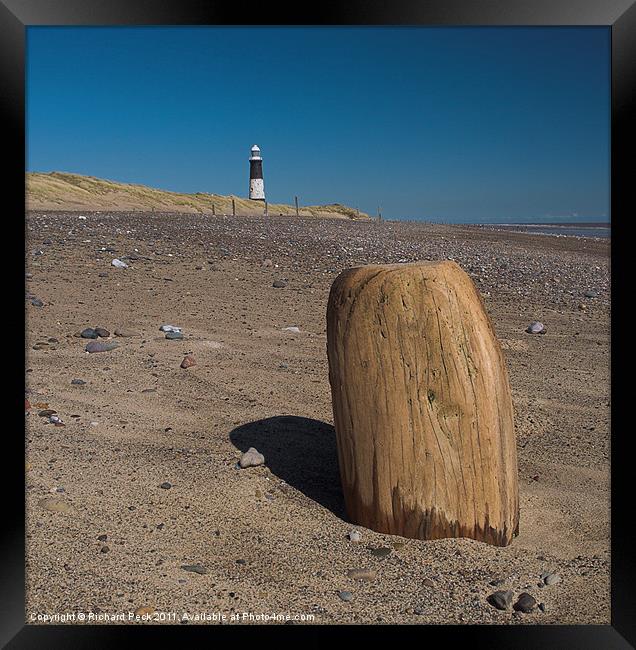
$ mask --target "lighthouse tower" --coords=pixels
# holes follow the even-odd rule
[[[262,169],[262,160],[259,147],[255,145],[251,148],[250,167],[249,199],[256,200],[265,201],[264,185]]]

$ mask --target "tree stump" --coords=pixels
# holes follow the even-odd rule
[[[505,361],[482,300],[470,277],[453,261],[387,265],[372,265],[344,270],[332,284],[327,311],[327,329],[329,370],[340,471],[347,512],[352,522],[382,533],[427,540],[449,537],[468,537],[503,547],[518,533],[519,510],[516,448],[511,395]]]

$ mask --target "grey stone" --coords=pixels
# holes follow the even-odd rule
[[[287,286],[287,282],[283,280],[275,280],[272,286],[275,288],[284,288]]]
[[[545,576],[544,581],[547,586],[550,586],[558,583],[561,582],[561,576],[557,574],[552,573]]]
[[[207,570],[203,565],[199,564],[194,564],[192,565],[181,565],[181,569],[185,570],[186,571],[192,572],[200,574],[206,574]]]
[[[351,592],[347,591],[339,591],[338,594],[341,600],[346,601],[344,602],[349,602],[353,600],[353,595]]]
[[[242,455],[239,461],[239,467],[244,468],[255,466],[259,466],[264,464],[265,460],[264,456],[254,448],[251,447]]]
[[[164,324],[159,327],[160,331],[167,332],[182,332],[182,328],[180,327],[167,324]]]
[[[168,340],[182,340],[183,336],[182,332],[170,331],[169,331],[165,333],[165,338]]]
[[[519,595],[519,597],[517,601],[513,607],[515,611],[526,613],[530,613],[536,608],[537,604],[535,598],[526,592]]]
[[[80,337],[82,338],[93,339],[97,339],[98,335],[95,329],[91,328],[86,328],[80,332]]]
[[[348,537],[351,542],[357,543],[361,541],[362,537],[361,533],[358,530],[354,529],[348,533]]]
[[[506,591],[498,591],[491,594],[487,597],[487,600],[491,605],[499,610],[507,610],[511,606],[513,593],[510,589]]]
[[[534,321],[527,327],[526,332],[533,334],[544,334],[546,331],[544,324],[538,321]]]
[[[90,353],[107,352],[115,349],[120,346],[115,342],[102,342],[92,341],[85,346],[85,350]]]
[[[72,385],[85,385],[86,383],[87,382],[81,379],[73,379],[71,382]]]

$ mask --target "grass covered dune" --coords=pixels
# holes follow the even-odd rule
[[[144,211],[198,213],[232,215],[232,200],[234,200],[237,215],[262,215],[264,208],[262,203],[231,195],[226,196],[206,193],[185,194],[148,187],[143,185],[117,182],[94,177],[62,172],[26,172],[26,210],[100,211]],[[299,207],[299,215],[306,217],[331,217],[335,218],[368,219],[370,215],[340,204],[334,203],[328,205]],[[296,216],[295,206],[282,204],[268,204],[268,210],[271,215]]]

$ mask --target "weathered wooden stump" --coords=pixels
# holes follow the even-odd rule
[[[518,531],[519,510],[516,448],[511,395],[505,361],[479,293],[468,275],[453,261],[389,265],[370,265],[341,272],[331,288],[327,313],[328,358],[340,471],[347,512],[353,522],[379,532],[421,539],[468,537],[504,547]]]

